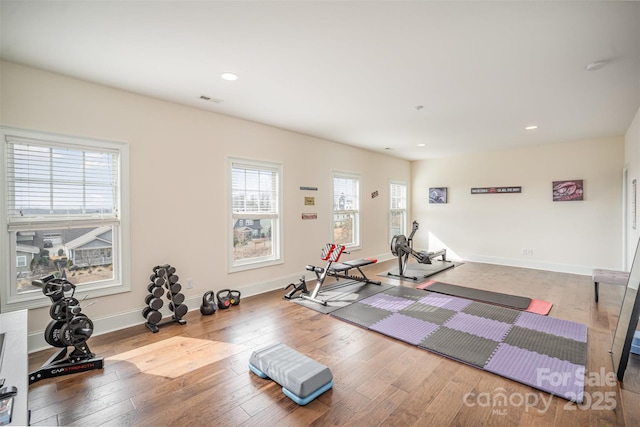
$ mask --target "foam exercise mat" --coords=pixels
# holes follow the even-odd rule
[[[421,289],[433,292],[470,299],[474,300],[530,312],[543,315],[547,315],[551,309],[552,303],[545,301],[511,295],[456,285],[439,282],[432,280],[418,286],[417,289]]]
[[[290,300],[291,301],[316,311],[326,314],[365,298],[393,287],[395,285],[383,284],[379,285],[375,284],[369,284],[358,281],[342,281],[323,287],[319,293],[318,297],[327,301],[327,305],[322,305],[316,302],[302,299],[297,297]]]
[[[428,288],[429,291],[476,300],[518,309],[523,310],[527,309],[531,302],[530,298],[516,296],[466,287],[439,282],[432,281],[417,287],[420,289]]]
[[[584,396],[584,374],[586,367],[587,325],[458,297],[405,287],[393,287],[332,312],[331,316],[408,343],[430,351],[575,402],[581,403]],[[555,381],[565,377],[567,381]]]

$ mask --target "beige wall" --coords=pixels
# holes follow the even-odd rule
[[[461,157],[412,162],[412,209],[414,217],[422,224],[415,244],[433,250],[445,247],[465,260],[587,274],[595,267],[619,269],[622,264],[621,221],[622,170],[624,163],[624,142],[623,137],[581,141],[471,155]],[[551,192],[553,180],[584,179],[584,201],[553,202]],[[522,186],[522,194],[509,194],[470,195],[471,187]],[[428,204],[427,192],[429,187],[448,187],[449,199],[448,204]],[[522,255],[522,249],[532,249],[532,255]]]
[[[390,180],[409,182],[411,164],[407,161],[279,129],[134,94],[63,76],[1,61],[0,92],[0,124],[26,129],[129,142],[131,158],[131,215],[132,293],[103,297],[86,311],[96,324],[96,333],[142,322],[141,312],[152,266],[165,263],[175,266],[180,279],[193,278],[194,289],[183,289],[190,309],[197,309],[202,295],[206,290],[239,289],[245,296],[269,289],[278,289],[299,278],[308,263],[320,265],[320,250],[332,238],[330,218],[332,169],[362,174],[362,249],[343,258],[350,259],[366,256],[390,257],[387,226],[389,201],[388,190]],[[283,163],[284,187],[284,264],[257,270],[227,274],[227,234],[226,163],[229,156]],[[30,342],[30,347],[38,346],[32,340],[40,338],[49,320],[48,309],[30,310],[29,329],[34,337]],[[318,212],[318,219],[301,221],[301,212]],[[304,206],[304,196],[314,196],[317,204],[312,208]],[[318,192],[299,191],[300,186],[318,186]],[[377,190],[380,196],[372,199],[370,193]],[[3,245],[7,244],[5,234],[0,233]]]

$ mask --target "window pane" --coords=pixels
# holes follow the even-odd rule
[[[278,188],[278,172],[274,170],[234,166],[232,170],[232,208],[234,213],[273,213],[277,212]]]
[[[405,227],[404,226],[404,219],[405,215],[404,211],[391,211],[390,216],[390,232],[391,238],[396,235],[400,235],[404,234]]]
[[[72,283],[78,285],[113,279],[113,241],[114,227],[110,226],[87,228],[73,228],[61,230],[49,230],[17,231],[16,236],[15,248],[17,257],[25,257],[28,261],[25,265],[17,267],[17,292],[21,293],[42,290],[30,284],[35,279],[39,279],[50,274],[54,274],[58,277],[66,278]]]
[[[346,246],[355,244],[355,215],[350,213],[346,214],[334,214],[333,242],[337,244],[347,245]]]
[[[358,180],[353,178],[339,177],[334,177],[334,186],[333,190],[334,204],[334,210],[359,210],[358,202],[359,198],[358,184]]]
[[[116,197],[118,166],[118,154],[111,152],[96,152],[60,147],[51,147],[15,142],[7,144],[8,169],[7,167],[8,212],[10,216],[49,215],[69,215],[114,214]]]
[[[406,231],[406,218],[407,196],[407,187],[405,184],[397,183],[390,183],[390,208],[389,239],[391,239],[396,235],[403,235]]]
[[[265,258],[274,256],[273,244],[272,239],[273,223],[273,219],[257,219],[253,220],[236,220],[233,231],[234,241],[234,246],[233,251],[234,261],[243,261],[258,258]]]

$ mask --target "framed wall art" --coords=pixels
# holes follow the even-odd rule
[[[553,201],[579,201],[583,200],[584,189],[583,184],[583,180],[565,180],[561,181],[553,181],[552,187],[553,189]]]
[[[447,187],[435,187],[433,188],[429,188],[429,203],[447,203]]]

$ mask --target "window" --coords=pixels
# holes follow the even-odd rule
[[[90,291],[92,297],[130,290],[128,236],[128,145],[123,143],[86,139],[7,128],[0,128],[2,148],[0,152],[3,181],[1,202],[3,212],[2,227],[7,243],[0,246],[1,263],[6,266],[8,287],[2,287],[2,311],[48,305],[50,301],[32,281],[50,274],[67,279],[77,286],[76,298]],[[14,263],[7,263],[9,259],[24,260]]]
[[[354,248],[359,247],[360,243],[359,236],[359,211],[360,201],[359,197],[360,177],[356,175],[340,173],[334,173],[333,180],[333,243],[345,245],[348,248]]]
[[[230,178],[231,231],[229,265],[229,272],[238,271],[281,263],[281,238],[280,233],[281,213],[281,182],[282,170],[281,165],[237,159],[230,159]]]
[[[391,241],[394,235],[405,235],[407,227],[406,225],[407,219],[407,184],[396,182],[390,182],[390,207],[389,240]]]

